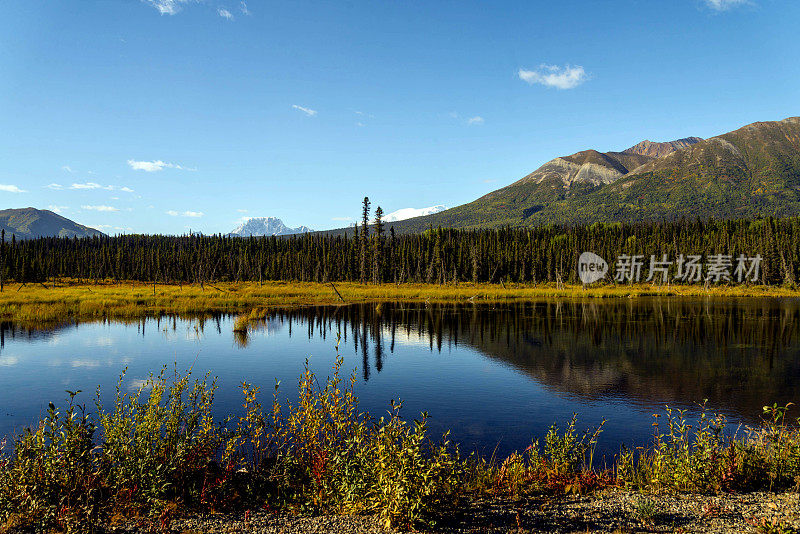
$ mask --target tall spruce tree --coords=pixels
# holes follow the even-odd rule
[[[384,213],[381,207],[378,206],[375,213],[373,244],[373,283],[378,284],[382,283],[383,279],[383,240],[384,228],[382,218]]]
[[[367,282],[368,257],[369,253],[369,224],[370,202],[369,198],[365,196],[363,201],[362,216],[361,250],[360,253],[360,280],[362,284]]]

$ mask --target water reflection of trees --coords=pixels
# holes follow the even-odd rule
[[[442,351],[444,346],[469,345],[493,359],[512,365],[551,389],[592,399],[618,397],[649,404],[655,402],[688,404],[708,399],[713,406],[753,417],[765,402],[797,400],[800,385],[800,304],[797,300],[757,299],[722,300],[656,299],[555,301],[498,305],[415,305],[393,304],[305,308],[271,314],[266,321],[302,325],[310,337],[342,333],[344,343],[352,345],[361,355],[363,378],[368,381],[373,371],[381,372],[398,339],[425,344],[433,351]]]
[[[449,347],[470,346],[490,358],[519,369],[550,389],[591,399],[621,398],[643,403],[664,402],[689,404],[707,398],[712,405],[748,416],[757,415],[764,403],[798,401],[800,390],[800,301],[795,299],[655,299],[569,300],[487,305],[364,304],[333,307],[314,307],[272,312],[260,326],[266,329],[287,329],[289,334],[323,338],[333,343],[337,332],[342,334],[342,343],[359,354],[364,381],[388,365],[398,343],[424,344],[430,351],[441,351]],[[173,316],[128,320],[141,336],[180,330],[185,326],[199,339],[207,329],[219,335],[230,330],[223,314],[189,318],[187,323]],[[0,327],[0,352],[8,339],[47,340],[65,328],[80,328],[75,321],[42,330],[1,322]]]

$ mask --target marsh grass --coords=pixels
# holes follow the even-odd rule
[[[764,418],[760,427],[739,429],[731,435],[726,433],[727,421],[723,415],[709,413],[704,402],[698,421],[692,423],[688,422],[685,410],[666,409],[666,425],[659,424],[660,414],[655,414],[653,446],[639,451],[622,451],[617,463],[617,477],[633,488],[706,493],[731,491],[800,489],[800,419],[790,422],[785,418],[791,403],[784,406],[763,406]]]
[[[136,282],[126,283],[100,282],[93,284],[80,283],[73,280],[63,280],[46,286],[35,285],[7,284],[0,296],[0,318],[30,324],[40,324],[64,321],[109,318],[131,318],[169,314],[202,315],[216,313],[250,314],[253,310],[302,305],[374,302],[378,305],[382,302],[485,302],[518,301],[551,298],[628,298],[644,296],[710,296],[729,297],[752,296],[800,296],[800,292],[784,287],[750,286],[740,285],[705,288],[701,286],[662,286],[649,284],[580,286],[541,284],[534,285],[514,284],[501,285],[464,283],[443,285],[433,284],[387,284],[365,285],[353,283],[338,283],[335,288],[341,296],[328,284],[303,282],[225,283],[198,285],[155,285]]]
[[[271,406],[265,410],[259,400],[260,388],[243,382],[244,414],[236,420],[214,421],[212,407],[216,384],[207,377],[192,382],[189,374],[153,375],[133,394],[123,391],[121,376],[111,411],[104,409],[98,395],[94,415],[75,402],[76,392],[63,412],[51,404],[44,421],[17,437],[0,459],[0,529],[18,527],[83,533],[102,525],[134,520],[150,528],[166,528],[174,516],[192,511],[225,511],[267,508],[291,513],[376,513],[387,526],[411,526],[431,522],[431,514],[459,495],[463,466],[457,449],[444,436],[437,443],[428,438],[426,413],[412,423],[400,417],[401,403],[392,403],[386,416],[376,420],[359,410],[354,390],[355,374],[346,383],[341,376],[342,357],[338,355],[332,373],[322,386],[306,363],[296,402],[278,402],[279,383],[275,384]]]
[[[703,492],[798,489],[800,478],[800,422],[787,419],[789,406],[764,406],[764,424],[727,436],[724,417],[703,411],[698,424],[690,424],[684,411],[666,409],[666,427],[656,424],[653,445],[634,454],[624,450],[610,468],[597,470],[593,453],[603,426],[578,432],[576,415],[562,428],[554,425],[524,451],[501,459],[462,454],[447,436],[430,437],[425,412],[412,422],[401,417],[401,402],[391,402],[384,417],[376,419],[360,411],[355,388],[356,374],[344,378],[337,344],[336,364],[322,382],[306,363],[294,401],[279,401],[280,382],[275,383],[265,405],[259,387],[242,382],[243,408],[240,416],[215,421],[212,412],[216,383],[207,376],[193,380],[190,373],[154,374],[134,393],[123,390],[121,376],[111,409],[105,410],[98,393],[92,413],[77,401],[80,392],[68,392],[69,400],[63,411],[51,404],[42,422],[19,435],[0,450],[0,531],[16,527],[41,531],[90,532],[104,526],[133,522],[146,529],[167,530],[173,518],[192,512],[221,512],[260,509],[293,514],[375,514],[389,527],[427,527],[457,506],[460,499],[473,497],[582,494],[610,486],[623,486],[648,492],[675,491]],[[634,513],[646,522],[654,510],[644,500]]]

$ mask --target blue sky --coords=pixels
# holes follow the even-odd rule
[[[8,0],[0,18],[0,208],[31,206],[58,210],[62,215],[109,232],[181,233],[190,228],[210,233],[231,231],[243,216],[277,216],[290,226],[304,225],[319,229],[343,226],[358,215],[360,199],[367,195],[387,212],[403,208],[462,204],[524,176],[549,159],[588,148],[619,151],[643,139],[666,140],[693,135],[709,137],[758,120],[776,120],[800,114],[800,42],[797,38],[800,2],[771,0],[486,1],[388,0],[305,2],[214,0]]]

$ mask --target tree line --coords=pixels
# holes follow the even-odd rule
[[[351,281],[365,283],[430,283],[443,284],[463,282],[520,283],[554,282],[578,283],[577,262],[581,252],[591,251],[606,259],[612,272],[617,255],[642,255],[646,269],[650,256],[696,254],[705,259],[716,254],[762,256],[757,282],[768,284],[794,284],[800,274],[800,218],[743,220],[619,223],[570,226],[468,230],[433,228],[418,234],[396,234],[392,226],[387,233],[380,207],[371,217],[369,198],[364,199],[361,222],[344,235],[317,233],[276,237],[124,235],[83,238],[41,238],[21,241],[3,234],[0,243],[0,286],[9,282],[36,283],[58,278],[71,278],[86,281],[135,281],[202,284],[217,281],[239,282],[272,280],[322,282]]]

